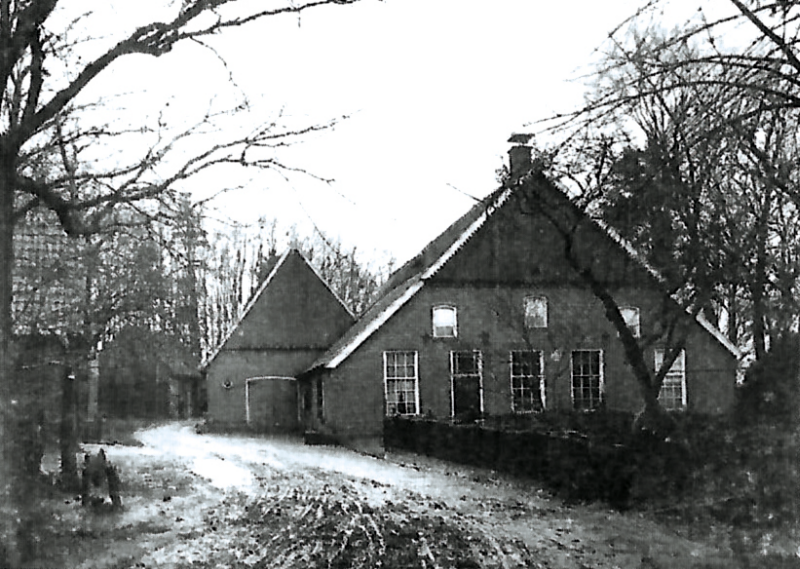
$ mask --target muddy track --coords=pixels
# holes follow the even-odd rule
[[[169,426],[142,434],[142,440],[157,453],[172,453],[202,481],[195,490],[204,496],[193,504],[201,510],[202,522],[172,542],[143,556],[144,566],[317,567],[552,567],[556,568],[671,567],[736,567],[730,552],[684,538],[640,516],[619,514],[600,506],[566,507],[532,484],[499,477],[490,473],[407,455],[389,455],[385,461],[329,447],[305,447],[292,440],[196,435],[186,427]]]
[[[738,567],[730,548],[686,538],[638,514],[614,512],[601,505],[567,506],[531,482],[408,454],[390,454],[382,459],[360,455],[340,448],[303,446],[298,440],[238,436],[198,435],[185,423],[160,426],[136,434],[143,446],[105,446],[109,458],[119,469],[122,480],[123,510],[82,508],[78,501],[55,494],[42,510],[48,515],[39,522],[40,547],[29,567],[73,567],[81,569],[180,568],[377,568],[545,568],[570,569]],[[97,452],[97,445],[87,445],[86,450]]]

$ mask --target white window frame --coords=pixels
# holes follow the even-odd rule
[[[538,377],[539,383],[539,395],[542,406],[542,410],[546,409],[546,392],[545,385],[544,356],[542,350],[512,350],[509,354],[509,370],[510,376],[511,406],[512,412],[519,414],[535,413],[539,409],[523,410],[517,410],[515,407],[515,391],[525,391],[525,387],[515,387],[515,379],[521,379],[533,377]],[[538,354],[539,362],[539,376],[531,375],[514,374],[514,355],[520,353],[529,353]]]
[[[620,309],[620,313],[625,321],[626,325],[635,338],[640,338],[641,334],[640,317],[640,308],[633,306],[622,306]]]
[[[525,329],[543,329],[548,327],[549,317],[549,306],[548,297],[541,295],[528,295],[523,298],[523,322]],[[542,321],[537,321],[535,307],[539,306],[543,308],[543,314]],[[529,323],[529,315],[531,320]]]
[[[572,350],[570,354],[570,388],[572,408],[576,409],[575,404],[576,400],[575,396],[576,392],[575,385],[575,354],[578,352],[594,352],[599,354],[599,387],[599,398],[596,404],[592,405],[587,408],[582,406],[579,410],[588,411],[601,408],[604,401],[604,350],[598,349],[585,348]]]
[[[450,352],[450,381],[451,395],[450,399],[451,405],[451,418],[455,418],[455,382],[458,378],[465,377],[471,377],[476,374],[455,374],[455,355],[461,353],[471,353],[477,355],[477,363],[479,386],[480,414],[484,414],[484,396],[483,373],[483,359],[481,350],[455,350]]]
[[[383,357],[385,408],[385,414],[388,416],[398,415],[405,416],[414,416],[420,414],[419,390],[419,361],[418,352],[413,350],[390,350],[383,352]],[[389,387],[390,381],[407,381],[413,379],[413,386],[415,411],[412,413],[406,413],[390,412]],[[389,361],[390,355],[403,354],[407,357],[413,353],[413,365],[414,373],[413,377],[401,377],[397,376],[389,377]],[[394,393],[399,392],[395,389]],[[407,390],[402,391],[407,392]]]
[[[686,369],[686,357],[685,350],[681,349],[670,369],[665,375],[659,392],[658,399],[663,408],[669,411],[675,411],[684,410],[687,406]],[[656,374],[663,364],[667,350],[663,348],[656,348],[654,351],[654,370]],[[678,400],[677,396],[668,398],[662,397],[665,385],[670,391],[680,388],[680,405],[675,405]]]
[[[458,336],[458,320],[457,307],[450,305],[437,305],[432,307],[431,314],[432,336],[435,338],[454,338]],[[437,311],[451,311],[453,316],[452,330],[452,334],[437,334],[436,317]]]

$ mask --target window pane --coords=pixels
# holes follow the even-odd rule
[[[541,369],[541,351],[511,351],[511,375],[512,407],[513,411],[519,413],[538,411],[544,409]]]
[[[575,409],[593,409],[599,407],[602,402],[602,387],[601,350],[577,350],[572,352],[572,391],[573,405]]]
[[[452,371],[453,375],[471,375],[479,373],[480,352],[466,351],[463,352],[452,352]]]
[[[544,297],[525,297],[524,302],[524,306],[525,328],[547,328],[547,299]]]
[[[456,309],[452,307],[434,307],[432,319],[433,321],[433,333],[434,337],[452,337],[456,335]]]
[[[417,414],[417,393],[416,352],[411,351],[384,352],[385,363],[385,395],[387,416],[397,414],[406,415]]]
[[[415,356],[415,352],[385,352],[386,364],[385,377],[390,378],[412,378],[416,377]]]
[[[620,307],[620,312],[627,326],[631,331],[634,336],[638,338],[640,335],[640,313],[638,308],[634,307]]]
[[[658,399],[662,406],[668,410],[678,410],[684,408],[686,399],[685,388],[685,351],[681,350],[670,368],[664,377]],[[662,367],[666,353],[664,349],[656,349],[654,353],[655,367],[657,373]]]

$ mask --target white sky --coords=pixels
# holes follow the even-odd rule
[[[483,198],[496,187],[495,172],[506,160],[507,138],[513,132],[533,130],[523,125],[579,105],[585,86],[568,80],[579,77],[609,32],[642,3],[636,0],[535,2],[528,0],[366,0],[355,5],[316,9],[301,16],[272,18],[213,40],[228,69],[209,51],[188,43],[158,59],[135,55],[109,69],[92,88],[98,92],[146,89],[137,112],[154,114],[170,100],[170,112],[197,116],[215,95],[219,106],[236,98],[238,92],[228,81],[229,72],[253,105],[245,120],[256,125],[283,109],[285,120],[296,126],[323,122],[336,116],[351,115],[331,131],[313,136],[282,154],[286,162],[337,181],[332,187],[299,174],[286,181],[274,175],[254,173],[250,189],[222,196],[215,204],[224,215],[247,224],[260,216],[277,217],[284,228],[296,223],[304,231],[311,231],[311,221],[327,233],[371,255],[387,252],[401,262],[413,255],[474,203],[465,194]],[[106,8],[117,22],[139,23],[136,18],[152,18],[144,2]],[[196,180],[192,190],[198,198],[213,194],[231,181],[225,177],[213,176]]]

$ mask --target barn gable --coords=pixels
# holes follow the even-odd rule
[[[210,358],[209,363],[213,362],[222,351],[284,350],[298,349],[325,350],[352,325],[354,318],[351,313],[299,251],[292,249],[283,255],[249,303],[239,321],[222,344]]]

